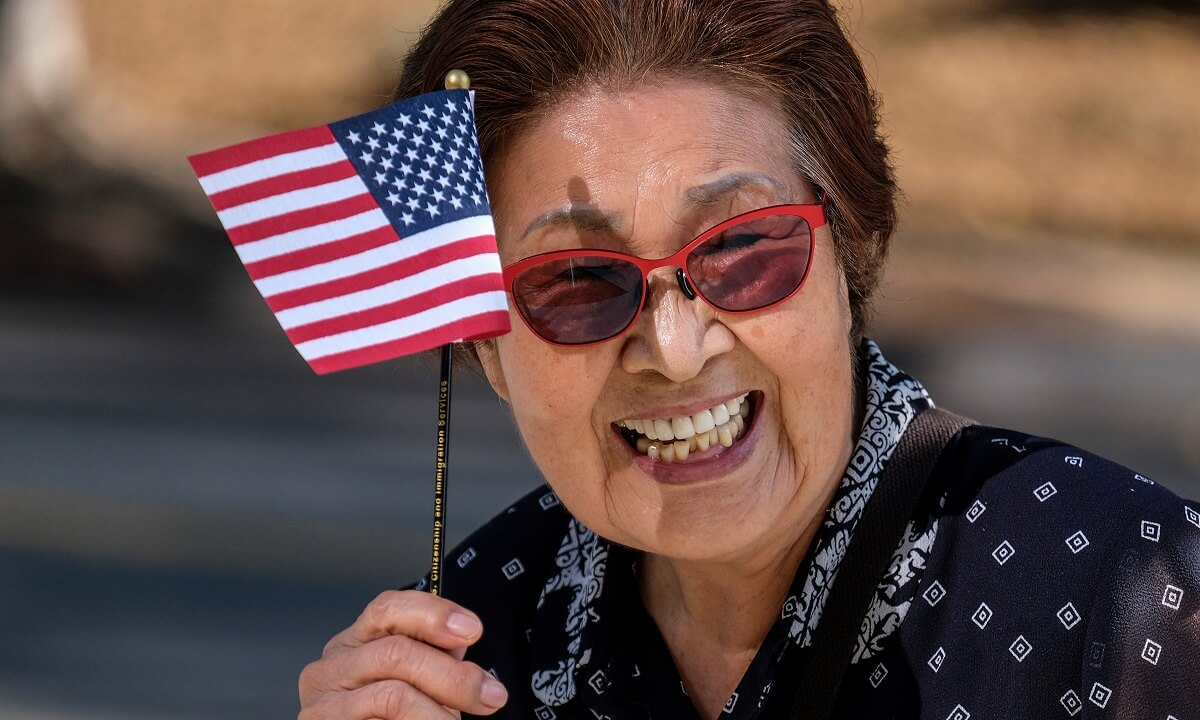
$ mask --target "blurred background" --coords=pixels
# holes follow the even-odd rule
[[[413,580],[427,566],[435,370],[423,360],[406,360],[318,379],[302,363],[247,280],[184,160],[186,155],[273,131],[313,125],[368,110],[386,100],[401,58],[435,4],[424,0],[257,0],[0,0],[0,717],[21,720],[129,719],[228,720],[295,716],[297,673],[378,591]],[[1200,496],[1200,17],[1196,3],[1126,0],[841,0],[840,7],[879,89],[907,203],[873,331],[893,360],[925,382],[940,403],[985,421],[1064,439],[1111,456],[1185,495]],[[450,535],[454,541],[538,481],[501,406],[479,380],[461,372],[456,393]]]

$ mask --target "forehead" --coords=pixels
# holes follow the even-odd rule
[[[538,218],[563,211],[605,217],[617,235],[630,235],[637,226],[688,225],[699,215],[747,210],[769,204],[804,201],[805,189],[792,164],[791,140],[781,110],[716,85],[693,81],[663,82],[618,91],[592,86],[572,94],[551,108],[515,137],[491,166],[489,189],[502,246],[521,244]],[[547,248],[507,248],[513,251]]]

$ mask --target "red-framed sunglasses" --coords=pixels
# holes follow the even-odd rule
[[[794,204],[766,207],[739,215],[708,229],[668,258],[648,259],[601,249],[578,249],[548,252],[523,259],[504,268],[504,282],[522,319],[535,334],[553,345],[577,346],[615,339],[632,326],[647,300],[648,274],[659,267],[674,267],[681,290],[690,300],[698,297],[718,311],[736,313],[759,311],[784,301],[800,290],[812,265],[814,230],[826,224],[823,204]]]

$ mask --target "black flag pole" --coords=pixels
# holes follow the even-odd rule
[[[451,387],[453,368],[453,344],[445,344],[442,349],[437,420],[435,477],[434,494],[433,531],[432,557],[430,575],[430,592],[434,595],[441,595],[442,587],[442,563],[444,551],[447,499],[447,489],[449,470],[449,446],[451,401]]]
[[[442,574],[446,528],[447,496],[449,469],[449,451],[451,404],[451,388],[453,368],[453,343],[447,343],[442,349],[437,420],[436,451],[431,567],[430,574],[430,592],[434,595],[442,595]],[[447,90],[457,89],[470,90],[470,79],[463,70],[454,69],[448,72],[444,81]]]

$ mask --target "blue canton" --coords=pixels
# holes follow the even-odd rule
[[[469,90],[446,90],[400,101],[375,111],[328,125],[331,131],[382,210],[400,236],[412,235],[452,221],[490,213]]]

